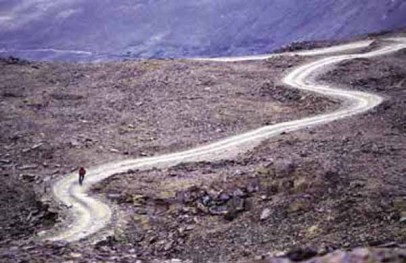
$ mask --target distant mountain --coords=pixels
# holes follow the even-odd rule
[[[142,58],[149,58],[242,55],[266,53],[294,41],[309,40],[325,40],[338,39],[371,32],[394,29],[406,26],[406,0],[220,0],[41,0],[0,0],[0,52],[38,59],[80,59],[130,56]]]

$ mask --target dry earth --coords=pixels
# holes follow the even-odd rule
[[[7,249],[10,241],[28,237],[42,229],[48,228],[63,217],[64,213],[57,215],[57,206],[49,198],[49,188],[52,180],[63,175],[81,165],[88,166],[107,161],[139,156],[152,155],[179,150],[272,123],[317,113],[335,107],[335,103],[329,100],[280,86],[278,80],[284,71],[304,60],[297,58],[278,58],[268,62],[223,64],[180,61],[160,61],[126,62],[99,64],[69,64],[29,62],[12,58],[0,60],[1,124],[0,172],[4,183],[0,191],[2,218],[0,225],[1,241]]]
[[[277,80],[287,69],[305,61],[301,58],[277,58],[265,62],[224,64],[180,61],[160,61],[80,64],[36,63],[10,59],[0,61],[1,111],[0,157],[3,185],[0,193],[2,200],[12,200],[0,204],[3,217],[0,223],[1,239],[0,257],[4,262],[17,261],[59,262],[63,260],[90,262],[99,260],[133,262],[137,259],[170,258],[190,259],[198,262],[236,260],[270,260],[271,256],[284,254],[293,260],[305,259],[337,249],[348,249],[360,246],[401,246],[406,242],[405,157],[406,51],[390,56],[344,62],[321,80],[381,94],[388,99],[373,112],[313,129],[293,133],[265,142],[254,150],[232,161],[186,164],[169,169],[138,172],[115,176],[94,188],[96,192],[102,191],[125,212],[126,225],[107,240],[92,246],[57,243],[44,244],[27,238],[34,232],[48,227],[58,220],[55,211],[39,200],[52,178],[62,175],[80,165],[91,165],[106,161],[134,156],[152,155],[186,148],[248,130],[269,123],[298,118],[338,107],[335,102],[280,86]],[[353,251],[355,262],[375,257],[405,262],[405,251],[399,248],[395,250]],[[347,253],[338,251],[336,257]]]
[[[110,198],[121,205],[128,215],[128,228],[116,234],[117,244],[129,243],[143,256],[151,258],[181,258],[204,262],[211,260],[215,262],[240,260],[244,256],[250,258],[270,252],[309,248],[317,254],[340,248],[347,248],[406,243],[406,195],[405,174],[406,170],[405,123],[406,51],[402,51],[396,54],[382,58],[362,59],[341,63],[337,68],[324,76],[321,80],[384,95],[388,99],[372,112],[314,129],[297,132],[266,142],[250,153],[241,156],[237,160],[215,163],[198,163],[181,165],[167,170],[158,170],[114,176],[96,189],[107,193]]]

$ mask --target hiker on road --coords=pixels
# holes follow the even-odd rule
[[[80,167],[79,170],[79,184],[82,185],[83,183],[86,172],[85,168],[84,167]]]

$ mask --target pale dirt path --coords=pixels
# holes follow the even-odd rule
[[[365,112],[380,104],[383,100],[380,96],[363,92],[338,89],[334,87],[317,84],[313,78],[325,71],[332,65],[342,61],[357,58],[365,58],[387,54],[406,48],[406,39],[391,39],[386,46],[378,50],[364,54],[339,55],[320,59],[314,62],[297,67],[284,78],[283,82],[298,89],[312,91],[327,96],[337,98],[343,101],[341,108],[333,112],[263,127],[240,135],[230,137],[217,142],[205,145],[189,150],[160,156],[113,162],[89,169],[86,177],[84,186],[80,187],[77,182],[77,174],[73,173],[65,176],[53,185],[53,193],[58,200],[71,208],[72,222],[59,232],[47,237],[46,240],[72,242],[81,240],[95,234],[99,239],[110,234],[107,227],[112,220],[112,212],[107,204],[88,195],[89,187],[115,174],[137,169],[143,170],[155,167],[162,168],[173,166],[183,162],[208,161],[231,158],[256,146],[262,141],[279,134],[330,122]],[[335,47],[332,52],[344,51],[355,48],[351,45],[346,45],[339,48]],[[305,55],[319,54],[320,50],[307,51]],[[354,45],[359,48],[359,41]]]
[[[344,51],[348,51],[367,47],[373,43],[373,40],[365,40],[356,42],[335,46],[329,47],[303,51],[291,52],[276,54],[268,54],[247,56],[231,57],[209,58],[196,58],[192,60],[200,61],[223,62],[229,62],[250,61],[263,60],[280,56],[308,56],[325,55]]]

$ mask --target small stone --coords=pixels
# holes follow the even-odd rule
[[[293,250],[289,252],[286,254],[287,258],[288,258],[293,261],[302,261],[310,259],[313,257],[317,256],[317,251],[315,251],[309,248],[305,248],[303,249],[299,249]]]
[[[207,207],[205,207],[202,203],[198,203],[197,205],[197,209],[202,212],[204,213],[208,213],[208,211]]]
[[[196,227],[192,225],[188,225],[187,227],[186,225],[185,231],[190,231],[194,229]]]
[[[163,247],[164,251],[168,251],[173,247],[173,243],[175,242],[171,241],[169,242],[167,242],[164,247],[164,249]]]
[[[401,211],[400,218],[400,222],[402,223],[406,223],[406,211],[402,212]]]
[[[271,214],[271,210],[267,208],[263,210],[260,216],[260,220],[262,221],[265,220],[269,218]]]
[[[231,201],[231,205],[236,209],[236,211],[240,212],[245,210],[246,207],[245,206],[246,203],[244,199],[239,197],[233,197]]]
[[[275,257],[279,258],[281,257],[285,257],[287,253],[288,252],[284,251],[283,251],[278,250],[274,251],[267,253],[267,257],[273,258]]]
[[[262,255],[257,255],[259,256],[255,256],[254,260],[257,261],[263,260],[266,258]]]
[[[219,205],[221,206],[216,206],[210,207],[209,211],[211,213],[209,214],[216,215],[223,215],[227,213],[228,209],[227,205]]]
[[[244,197],[245,196],[244,192],[240,189],[236,189],[233,193],[233,196],[236,197]]]
[[[41,231],[37,233],[37,236],[42,237],[46,235],[48,233],[45,231]]]
[[[231,198],[230,197],[227,193],[223,192],[219,195],[218,200],[222,203],[228,202],[227,201]]]
[[[80,146],[80,144],[78,140],[74,139],[71,139],[73,140],[69,140],[71,141],[69,142],[72,147],[76,147]]]
[[[31,148],[31,150],[34,150],[42,146],[43,144],[44,143],[40,143],[33,145]]]
[[[300,155],[300,157],[304,158],[308,156],[308,153],[306,152],[301,152]]]
[[[26,170],[35,169],[39,166],[37,165],[25,165],[17,168],[20,170]]]
[[[237,219],[238,213],[234,210],[229,210],[231,211],[226,211],[228,212],[224,215],[224,219],[228,221],[233,221],[236,217]]]
[[[265,201],[268,200],[269,200],[272,198],[266,195],[262,195],[260,196],[261,200]]]
[[[212,200],[210,196],[208,195],[206,195],[202,197],[202,204],[205,206],[209,206]]]
[[[241,176],[245,174],[246,173],[240,170],[236,170],[234,174],[234,176]]]
[[[258,191],[258,185],[250,184],[247,188],[248,193],[252,194],[253,193]]]
[[[316,225],[312,225],[314,226],[309,227],[306,232],[306,236],[310,238],[317,236],[321,231],[319,227]]]
[[[309,187],[309,182],[308,178],[304,177],[299,177],[295,179],[294,178],[293,185],[294,189],[296,193],[298,193],[305,192]]]
[[[354,181],[350,182],[350,187],[355,188],[360,188],[365,187],[365,182],[361,181]]]
[[[32,174],[21,174],[20,176],[24,181],[33,182],[37,179],[37,176]]]
[[[82,256],[82,254],[78,253],[76,253],[72,252],[71,254],[70,252],[70,257],[75,258],[81,258]]]
[[[296,200],[289,204],[288,208],[287,209],[288,212],[293,213],[301,211],[308,210],[310,206],[309,202],[307,200],[303,200],[299,199],[300,200]]]
[[[116,199],[120,198],[121,195],[119,194],[107,194],[107,197],[111,199]]]

